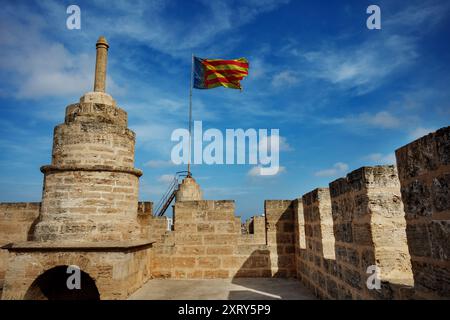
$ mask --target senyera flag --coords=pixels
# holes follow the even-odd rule
[[[216,59],[205,59],[194,57],[194,88],[201,89],[209,89],[221,86],[236,89],[242,89],[240,82],[244,77],[248,75],[249,63],[245,58],[241,58],[232,60]]]

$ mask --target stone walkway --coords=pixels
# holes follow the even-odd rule
[[[315,299],[313,294],[295,279],[263,278],[238,278],[234,279],[189,280],[154,279],[150,280],[128,298],[131,300],[276,300],[280,299],[291,300],[306,300]]]

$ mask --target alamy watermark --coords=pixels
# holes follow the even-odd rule
[[[69,15],[66,20],[66,25],[67,29],[72,30],[76,29],[77,30],[81,29],[81,10],[79,6],[77,5],[71,5],[67,7],[66,12]]]
[[[366,23],[366,25],[369,30],[375,30],[373,29],[380,30],[381,28],[381,10],[379,6],[377,5],[370,5],[369,7],[368,5],[366,12],[368,14],[372,14],[367,18]]]
[[[236,164],[247,164],[258,165],[260,169],[260,175],[274,175],[278,173],[279,169],[279,152],[280,144],[279,129],[270,129],[270,136],[268,129],[255,129],[251,128],[247,129],[226,129],[224,134],[219,129],[211,128],[203,132],[203,126],[202,121],[194,121],[191,147],[190,143],[189,130],[180,128],[173,131],[171,137],[172,141],[179,142],[172,148],[171,155],[171,159],[174,164],[187,164],[189,161],[193,164],[225,164],[229,165]]]
[[[66,282],[66,285],[69,290],[77,289],[81,289],[81,269],[77,266],[73,265],[69,265],[71,266],[68,266],[66,272],[68,274],[72,274],[67,278]]]
[[[367,278],[366,285],[369,290],[377,289],[375,290],[380,290],[381,288],[381,277],[380,279],[381,274],[381,270],[378,266],[374,265],[371,265],[366,269],[366,273],[371,275]]]

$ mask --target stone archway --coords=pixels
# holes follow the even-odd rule
[[[70,274],[66,273],[68,266],[62,266],[58,266],[47,270],[35,279],[27,291],[24,297],[25,300],[100,300],[100,295],[94,280],[88,273],[81,271],[81,289],[68,289],[66,283]]]

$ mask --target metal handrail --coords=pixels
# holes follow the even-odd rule
[[[159,201],[156,206],[155,213],[159,213],[159,212],[164,204],[167,200],[167,199],[173,191],[174,187],[177,182],[178,181],[174,179],[170,184],[167,190],[163,195],[163,196]]]
[[[188,171],[180,171],[175,173],[174,177],[167,190],[159,201],[156,206],[156,210],[154,211],[156,216],[162,216],[172,201],[174,197],[175,192],[177,191],[177,186],[178,188],[180,178],[186,177],[190,175]]]

